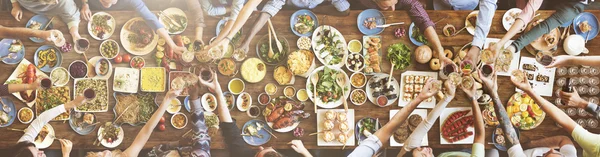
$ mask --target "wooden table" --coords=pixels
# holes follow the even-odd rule
[[[458,28],[462,28],[469,11],[428,11],[432,20],[436,21],[446,16],[450,17],[437,24],[436,29],[443,45],[457,50],[464,45],[472,41],[472,36],[465,31],[454,37],[444,37],[440,31],[446,23],[454,25]],[[341,31],[347,41],[354,39],[362,39],[363,34],[358,31],[356,19],[360,11],[352,11],[348,17],[338,17],[318,15],[320,25],[330,25]],[[64,122],[50,122],[57,133],[57,137],[72,140],[76,149],[105,149],[100,146],[92,146],[93,141],[96,137],[96,132],[85,136],[78,135]],[[366,116],[378,118],[383,125],[389,121],[389,109],[401,109],[396,104],[382,108],[368,102],[361,106],[348,105],[350,109],[354,109],[356,114],[354,119],[358,120]],[[521,131],[521,140],[537,139],[557,135],[570,135],[562,129],[557,127],[551,117],[546,117],[543,123],[536,129],[529,131]],[[287,38],[292,49],[296,49],[296,40],[299,38],[292,33],[289,24],[289,18],[293,11],[282,11],[272,19],[278,35]],[[150,139],[144,147],[148,148],[169,141],[176,141],[186,132],[191,129],[191,124],[182,130],[177,130],[168,124],[166,131],[154,131]],[[308,149],[339,149],[342,147],[317,147],[316,136],[307,136],[307,134],[316,132],[316,116],[312,114],[310,118],[301,122],[299,127],[305,128],[305,136],[301,138]],[[471,145],[440,145],[439,122],[436,122],[429,132],[429,145],[434,148],[470,148]],[[417,47],[412,44],[406,36],[399,39],[393,36],[393,32],[396,27],[392,27],[379,34],[383,37],[384,53],[389,45],[400,42],[407,44],[413,49]],[[0,128],[0,149],[6,149],[14,145],[22,133]],[[264,91],[264,85],[271,82],[275,82],[272,73],[274,67],[269,66],[267,76],[260,83],[248,84],[245,91],[250,92],[253,97]],[[9,12],[1,12],[0,24],[4,26],[17,27],[24,27],[28,19],[34,15],[30,12],[26,12],[21,22],[15,21]],[[120,42],[119,32],[126,21],[137,15],[132,12],[125,11],[121,12],[110,12],[117,20],[117,29],[110,38]],[[280,138],[274,139],[264,145],[282,149],[290,149],[286,143],[294,139],[292,133],[274,133]],[[507,102],[509,97],[514,93],[514,88],[508,77],[499,77],[498,83],[502,85],[499,92],[502,102]],[[506,33],[501,24],[501,18],[505,11],[497,11],[493,20],[493,24],[488,38],[499,38]],[[81,22],[79,31],[83,36],[91,41],[91,45],[87,57],[100,56],[98,49],[100,42],[91,38],[87,31],[87,22]],[[142,126],[134,127],[124,124],[125,138],[123,143],[117,148],[124,149],[131,144],[135,136]],[[406,12],[402,11],[384,13],[388,22],[407,22],[403,27],[407,29],[410,19]],[[208,41],[211,37],[215,36],[215,29],[218,18],[206,18],[207,26],[204,30],[204,41]],[[459,89],[456,97],[447,107],[469,107],[470,103]],[[43,44],[34,43],[25,38],[26,52],[26,59],[32,61],[35,50]],[[75,60],[83,60],[83,56],[73,52],[63,53],[63,68]],[[244,112],[236,110],[231,112],[239,128],[250,119]],[[219,131],[212,139],[211,147],[215,149],[222,149],[227,148]],[[16,65],[0,64],[0,69],[5,72],[0,74],[0,80],[6,80],[11,72],[15,69]],[[258,34],[251,44],[249,54],[251,58],[256,56],[255,48],[257,39],[266,34],[266,26]],[[68,41],[72,40],[65,24],[57,21],[53,25],[63,32]],[[430,71],[429,66],[421,64],[414,62],[407,70]],[[113,120],[115,115],[111,112],[97,114],[98,119],[104,122]],[[296,89],[305,88],[306,79],[297,77],[295,85]],[[600,40],[591,40],[588,44],[588,49],[593,50],[600,47]],[[152,53],[143,57],[147,60],[146,66],[156,66]],[[244,33],[248,33],[257,14],[254,14],[244,28]],[[220,76],[219,80],[225,90],[230,77]],[[194,29],[189,26],[183,34],[189,37],[193,37]],[[391,65],[384,56],[383,71],[389,71]],[[314,113],[312,103],[308,102],[305,109],[308,113]],[[542,18],[548,17],[554,11],[539,11]],[[17,110],[25,105],[12,96],[10,97],[17,105]],[[23,128],[27,126],[16,121],[10,128]],[[491,142],[491,128],[487,128],[486,132],[487,142]],[[60,149],[60,142],[54,142],[50,149]],[[110,101],[110,111],[116,102],[111,96]],[[394,72],[395,79],[400,79],[401,71]],[[126,63],[112,64],[121,67],[128,67]],[[600,55],[600,52],[592,51],[590,55]],[[600,15],[600,11],[590,11],[596,15]],[[165,117],[169,120],[171,115],[165,112]],[[522,53],[523,56],[532,56],[528,53]],[[201,93],[207,92],[207,88],[203,88]],[[560,54],[564,54],[563,49],[559,48]],[[283,95],[280,89],[276,95]],[[71,78],[69,84],[71,88],[73,83]],[[121,54],[127,53],[121,48]],[[112,87],[112,81],[109,81],[109,87]],[[390,143],[384,143],[384,146],[388,147]],[[599,129],[592,132],[600,133]],[[487,148],[494,147],[488,144]],[[239,74],[235,77],[241,78]],[[348,150],[354,147],[347,147]],[[187,19],[191,19],[190,14]],[[113,88],[109,88],[111,93]],[[253,103],[257,103],[255,98]],[[187,111],[181,111],[187,114]]]

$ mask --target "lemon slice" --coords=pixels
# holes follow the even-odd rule
[[[284,110],[287,111],[291,111],[293,106],[292,105],[291,103],[287,103],[286,105],[285,103]]]
[[[521,117],[519,116],[515,116],[511,117],[511,122],[514,124],[519,124],[521,120]]]
[[[528,105],[526,104],[521,104],[520,107],[520,111],[527,111]]]
[[[533,111],[536,116],[540,116],[543,115],[544,111],[543,113],[543,110],[541,110],[538,108],[539,109],[534,109]]]
[[[164,40],[166,39],[160,38],[158,40],[158,45],[162,45],[161,46],[165,45],[166,41]]]
[[[159,45],[156,47],[157,51],[164,51],[165,49],[163,46]]]
[[[157,51],[155,55],[156,58],[161,59],[164,57],[164,53],[161,51]]]

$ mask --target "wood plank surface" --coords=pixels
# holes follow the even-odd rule
[[[446,37],[442,35],[442,29],[445,24],[452,24],[458,28],[462,28],[469,11],[427,11],[434,22],[446,16],[450,17],[436,24],[436,30],[443,45],[457,50],[472,40],[472,36],[465,31],[454,37]],[[348,17],[340,17],[317,15],[321,25],[330,25],[338,29],[344,36],[347,41],[354,39],[362,39],[363,34],[358,31],[356,18],[361,11],[352,11]],[[50,122],[56,132],[56,137],[69,139],[73,141],[74,149],[105,149],[101,146],[92,146],[97,132],[84,136],[78,135],[64,122]],[[355,109],[355,121],[367,116],[377,118],[385,125],[389,120],[389,109],[401,109],[396,105],[381,108],[368,102],[361,106],[348,105],[350,109]],[[521,131],[521,139],[525,141],[558,135],[564,135],[569,136],[569,134],[556,126],[554,121],[550,117],[546,117],[544,121],[538,128],[528,131]],[[282,11],[272,19],[278,35],[286,38],[293,50],[297,49],[296,41],[299,37],[295,36],[290,29],[289,18],[293,11]],[[191,123],[184,130],[176,130],[169,123],[166,131],[154,131],[144,148],[148,148],[166,142],[178,141],[184,133],[191,129]],[[304,128],[306,135],[301,139],[308,149],[341,149],[341,147],[317,147],[316,136],[307,136],[307,134],[316,132],[316,116],[312,114],[310,118],[301,122],[299,127]],[[249,92],[253,97],[254,104],[258,104],[256,97],[263,91],[265,85],[270,82],[275,82],[272,74],[274,66],[269,66],[267,76],[259,83],[252,84],[247,83],[245,91]],[[439,120],[431,129],[428,134],[430,146],[434,148],[471,148],[471,145],[440,145]],[[407,37],[397,38],[393,36],[393,31],[398,26],[388,28],[382,33],[384,53],[389,45],[400,42],[409,45],[413,50],[417,47],[412,44]],[[122,27],[126,21],[136,16],[136,13],[128,11],[116,11],[110,12],[117,20],[117,29],[110,38],[120,42],[119,35]],[[0,128],[0,149],[7,149],[14,145],[22,133]],[[2,11],[0,18],[0,25],[12,27],[24,27],[28,19],[34,15],[30,12],[25,12],[22,22],[15,21],[8,11]],[[89,58],[100,55],[98,50],[100,41],[94,40],[87,32],[87,22],[83,21],[80,24],[79,34],[91,41],[90,49],[86,53]],[[501,19],[505,11],[496,11],[488,38],[501,38],[506,32],[502,26]],[[498,82],[500,86],[499,92],[502,102],[507,102],[509,98],[514,93],[514,86],[507,77],[499,77]],[[388,23],[399,22],[406,22],[405,29],[411,22],[407,12],[402,11],[383,12]],[[272,146],[276,148],[290,148],[286,143],[296,138],[291,133],[274,133],[280,138],[272,140],[263,146]],[[124,149],[131,144],[135,136],[142,126],[133,127],[128,125],[122,125],[125,132],[125,138],[122,144],[116,148]],[[215,27],[219,19],[213,18],[206,18],[207,26],[204,30],[204,41],[209,41],[215,34]],[[470,107],[469,101],[459,89],[456,97],[447,107]],[[26,52],[26,59],[33,61],[33,54],[37,48],[48,43],[35,43],[29,40],[24,40]],[[98,120],[104,122],[113,120],[115,116],[112,111],[115,101],[111,95],[109,104],[111,112],[97,113]],[[0,80],[6,80],[15,69],[17,65],[0,64]],[[225,149],[226,145],[220,132],[212,136],[211,149]],[[83,56],[73,52],[63,53],[63,62],[62,67],[67,67],[73,60],[83,60]],[[237,110],[231,112],[239,128],[250,119],[246,114]],[[267,33],[265,26],[258,34],[250,46],[250,57],[256,57],[255,47],[257,40]],[[593,51],[600,48],[600,40],[591,40],[587,45],[591,55],[600,55],[599,51]],[[64,23],[55,19],[54,26],[65,34],[66,40],[71,41],[71,37]],[[413,63],[407,70],[431,71],[428,65],[416,63],[413,58]],[[301,89],[305,88],[306,79],[297,76],[294,88]],[[244,33],[249,32],[258,14],[254,13],[244,28]],[[146,66],[157,66],[152,52],[144,57],[147,61]],[[218,76],[223,89],[227,89],[227,82],[232,78],[224,76]],[[189,27],[182,34],[193,39],[194,29]],[[382,69],[387,72],[390,68],[390,64],[385,56]],[[26,128],[27,126],[16,121],[9,127],[16,128]],[[17,109],[26,106],[11,95],[10,99],[17,103]],[[538,11],[543,19],[547,17],[554,11]],[[312,103],[307,101],[306,112],[314,113]],[[486,141],[491,142],[491,128],[487,128],[486,133]],[[50,149],[60,149],[60,142],[54,142]],[[396,71],[393,76],[398,80],[403,71]],[[127,63],[120,63],[112,66],[129,67]],[[109,81],[109,89],[112,94],[112,77]],[[284,87],[280,86],[277,95],[283,95],[282,91]],[[600,11],[589,11],[596,15],[600,15]],[[521,56],[533,56],[524,51]],[[69,85],[72,89],[74,80],[70,79]],[[165,113],[165,117],[170,120],[170,114]],[[207,92],[207,88],[202,88],[201,93]],[[121,54],[127,53],[121,46]],[[563,50],[559,47],[559,54],[564,54]],[[384,147],[389,147],[389,143],[384,143]],[[487,144],[486,148],[492,148],[492,145]],[[599,129],[590,131],[600,133]],[[241,78],[240,73],[234,77]],[[547,98],[553,102],[555,98]],[[355,147],[346,147],[347,150]],[[187,19],[192,19],[190,14]],[[242,64],[238,62],[238,68]],[[181,111],[189,115],[187,111]],[[400,149],[398,147],[389,149]]]

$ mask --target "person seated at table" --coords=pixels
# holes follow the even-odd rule
[[[166,43],[174,50],[172,51],[179,54],[184,52],[188,49],[180,46],[177,46],[169,35],[164,25],[160,23],[157,17],[146,7],[145,3],[141,0],[82,0],[82,4],[81,9],[82,18],[87,21],[91,20],[91,10],[103,10],[107,11],[124,10],[135,10],[146,22],[161,38],[165,39]]]
[[[382,147],[383,143],[387,143],[389,139],[402,123],[404,123],[412,111],[423,101],[437,94],[441,87],[437,87],[435,84],[440,83],[433,79],[429,79],[423,88],[422,92],[413,100],[409,102],[409,104],[404,107],[397,112],[388,123],[371,135],[361,142],[347,157],[362,157],[373,156]],[[453,98],[447,98],[441,102],[441,105],[446,104]],[[454,93],[454,91],[451,92]]]
[[[322,5],[324,0],[307,1],[299,0],[288,0],[286,4],[286,0],[269,0],[265,5],[262,10],[258,19],[255,24],[252,28],[250,32],[243,41],[241,45],[237,49],[243,50],[243,52],[248,53],[250,44],[255,35],[261,30],[269,18],[273,17],[281,10],[284,5],[292,6],[296,8],[305,9],[310,9],[314,12],[318,14],[323,14],[337,16],[345,16],[349,15],[350,9],[350,3],[346,0],[331,0],[331,5]]]
[[[577,157],[577,151],[573,143],[569,137],[561,135],[557,136],[547,137],[537,140],[533,140],[523,143],[524,152],[528,157],[532,157],[543,156],[546,154],[546,156],[551,156],[572,157]]]
[[[480,52],[483,48],[486,39],[489,33],[494,15],[497,8],[497,0],[479,0],[479,11],[475,23],[475,29],[472,42],[471,43],[472,46],[467,53],[464,60],[469,60],[474,63],[478,63],[480,58],[479,59]]]
[[[434,10],[474,10],[477,6],[479,2],[477,1],[479,0],[433,0],[433,4]]]
[[[119,149],[113,150],[106,150],[99,152],[88,152],[86,156],[88,157],[107,156],[115,156],[134,157],[138,156],[140,152],[150,137],[153,131],[156,127],[160,120],[163,116],[166,110],[170,105],[171,100],[176,99],[182,91],[180,90],[170,90],[165,95],[161,104],[152,115],[136,136],[131,145],[124,151],[118,150]]]
[[[529,30],[530,31],[525,32],[513,42],[511,44],[507,49],[511,52],[515,52],[520,50],[535,40],[544,35],[564,24],[571,23],[573,19],[579,15],[580,13],[584,12],[584,8],[594,1],[592,0],[565,0],[556,5],[556,11],[552,15]],[[541,3],[540,1],[536,3]]]
[[[446,98],[442,101],[438,103],[432,111],[428,113],[427,117],[422,121],[404,143],[403,149],[401,151],[397,156],[403,156],[407,153],[412,153],[412,156],[433,156],[433,151],[429,148],[421,147],[423,137],[427,136],[427,133],[431,128],[449,102],[454,98],[456,87],[451,81],[445,81],[446,92]],[[493,156],[499,156],[497,155],[492,155],[499,153],[496,151],[488,151],[493,154],[486,154],[485,149],[485,127],[477,99],[473,96],[476,94],[476,89],[474,85],[470,89],[461,88],[472,103],[472,111],[474,119],[474,139],[471,153],[461,152],[446,152],[439,155],[444,157],[453,156],[472,156],[476,157]]]
[[[520,8],[522,11],[514,21],[513,25],[512,25],[508,31],[495,46],[490,48],[496,55],[503,48],[504,48],[505,43],[507,42],[522,30],[524,30],[534,17],[534,13],[539,9],[542,4],[544,0],[529,0],[524,8]]]
[[[527,80],[524,74],[522,78],[518,78],[515,76],[511,76],[511,81],[517,88],[521,90],[526,94],[530,96],[541,108],[541,109],[559,125],[572,136],[573,139],[580,145],[583,150],[583,157],[595,157],[600,156],[600,135],[598,134],[591,133],[583,128],[573,120],[565,113],[556,106],[547,100],[542,97],[533,90],[531,86]],[[567,156],[576,156],[576,151],[571,148],[567,149],[569,145],[565,145],[560,148],[560,152],[556,152],[554,149],[549,149],[546,154],[553,154]]]
[[[0,25],[0,38],[19,39],[23,40],[32,37],[43,39],[49,42],[53,42],[53,38],[52,35],[60,40],[64,40],[64,36],[63,36],[62,32],[61,32],[57,30],[36,30],[27,28],[19,27],[7,27]],[[56,41],[54,44],[58,47],[63,46],[61,45],[56,45],[57,43]]]
[[[486,77],[481,73],[481,70],[478,70],[479,76],[484,86],[484,92],[489,94],[491,96],[494,106],[493,106],[501,128],[505,134],[505,138],[508,140],[505,140],[506,148],[508,148],[507,152],[510,157],[520,157],[525,156],[518,136],[503,105],[503,104],[499,97],[498,92],[497,75],[495,70],[490,76]]]
[[[600,67],[600,56],[578,56],[560,55],[562,56],[557,56],[553,58],[553,62],[545,68],[555,68],[574,65],[579,65],[596,67]],[[559,94],[560,98],[567,104],[565,105],[586,109],[586,111],[593,114],[596,119],[600,119],[600,105],[592,103],[581,98],[575,89],[573,93],[569,93],[561,91]]]
[[[443,65],[450,64],[454,64],[450,59],[446,57],[444,53],[444,49],[441,44],[441,42],[435,30],[435,25],[433,21],[432,21],[420,2],[417,0],[359,0],[362,5],[367,8],[373,9],[377,9],[387,11],[395,11],[397,7],[406,10],[411,18],[411,19],[423,34],[431,46],[433,51],[438,54],[440,60]]]
[[[23,12],[21,6],[26,9],[36,14],[41,14],[50,17],[58,16],[62,21],[66,23],[73,40],[73,44],[77,40],[82,38],[78,32],[78,28],[80,21],[80,14],[76,5],[73,0],[11,0],[12,6],[11,15],[18,21],[22,20]],[[46,40],[48,38],[42,38]]]
[[[25,133],[18,141],[17,145],[13,148],[14,152],[13,157],[41,156],[45,156],[45,152],[40,150],[35,146],[34,142],[36,138],[46,124],[57,116],[83,104],[87,99],[82,95],[77,95],[75,99],[64,104],[59,105],[41,113],[36,119],[32,121],[30,125],[25,129]],[[59,139],[62,146],[62,152],[63,156],[69,156],[72,148],[72,142],[68,140],[64,139]]]
[[[8,84],[0,85],[0,96],[9,96],[13,93],[30,90],[35,90],[40,88],[41,86],[41,85],[40,81],[37,81],[31,84]]]

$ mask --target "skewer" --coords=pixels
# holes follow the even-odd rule
[[[51,24],[55,17],[53,16],[45,26],[42,30],[46,30],[50,24]]]
[[[186,132],[186,133],[182,135],[182,137],[186,137],[185,136],[193,131],[193,129],[190,129],[190,130]]]
[[[131,106],[134,106],[132,105],[131,105],[126,108],[124,110],[114,121],[115,122],[117,122],[123,115]]]
[[[396,64],[392,63],[389,76],[387,82],[387,88],[389,88],[391,84],[390,82],[391,82],[393,71],[394,73],[394,69],[393,69],[395,65]]]

